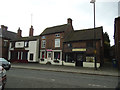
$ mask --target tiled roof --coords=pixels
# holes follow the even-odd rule
[[[40,38],[40,36],[29,36],[27,37],[20,37],[14,40],[10,40],[13,41],[27,41],[36,40]]]
[[[6,30],[2,30],[0,27],[0,37],[8,39],[13,40],[16,38],[17,38],[17,33]]]
[[[47,28],[39,35],[44,35],[56,33],[63,32],[67,29],[68,25],[66,24],[62,25],[60,25],[52,27]]]
[[[93,29],[95,28],[81,30],[76,30],[70,34],[69,35],[65,40],[64,42],[68,42],[77,41],[89,40],[93,40],[94,38],[94,29],[96,33],[96,39],[101,39],[102,37],[103,28],[101,27],[96,27],[98,28]]]

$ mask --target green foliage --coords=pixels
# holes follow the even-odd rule
[[[104,35],[104,57],[108,59],[110,59],[110,41],[109,36],[107,32],[105,32]]]

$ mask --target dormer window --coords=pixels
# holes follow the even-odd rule
[[[46,39],[46,37],[44,36],[42,36],[42,39]]]
[[[56,37],[60,37],[60,34],[55,34]]]

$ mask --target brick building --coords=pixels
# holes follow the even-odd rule
[[[64,39],[68,36],[69,32],[70,34],[72,30],[73,31],[72,23],[72,19],[69,18],[67,21],[67,24],[60,25],[46,28],[40,35],[41,44],[39,45],[41,45],[40,48],[40,63],[44,64],[48,63],[62,65],[62,60],[63,52],[62,54],[63,49],[63,45]]]
[[[76,30],[70,34],[69,35],[65,40],[64,43],[64,47],[63,51],[64,55],[63,59],[65,63],[66,62],[68,64],[74,65],[75,66],[90,67],[94,67],[94,41],[96,42],[96,53],[97,67],[101,67],[100,66],[103,62],[103,28],[101,27],[96,27],[98,28],[93,29],[95,28],[90,29],[80,30]],[[95,34],[96,38],[94,40],[94,32],[95,30]]]
[[[114,31],[114,35],[115,49],[115,57],[119,64],[119,69],[120,67],[120,17],[116,18],[115,17],[115,22],[114,26],[115,26]]]
[[[0,32],[0,59],[1,57],[7,59],[8,59],[8,55],[9,45],[10,40],[15,40],[13,39],[17,38],[17,34],[13,32],[6,30],[9,28],[7,26],[1,25]]]

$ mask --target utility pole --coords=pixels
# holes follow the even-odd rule
[[[95,0],[92,0],[89,2],[93,4],[94,12],[94,56],[95,64],[94,62],[95,70],[97,70],[97,66],[96,55],[96,35],[95,26],[96,28],[95,23]]]

